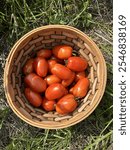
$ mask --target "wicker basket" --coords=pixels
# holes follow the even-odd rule
[[[4,74],[4,85],[6,97],[9,104],[12,109],[16,114],[18,116],[23,120],[28,123],[36,127],[42,128],[53,129],[64,128],[75,124],[81,121],[90,115],[95,109],[99,103],[103,95],[105,89],[106,83],[106,65],[102,54],[94,42],[86,35],[82,32],[75,28],[69,26],[61,25],[50,25],[41,27],[35,29],[26,34],[19,40],[16,43],[13,47],[7,59]],[[61,44],[61,43],[69,45],[73,47],[73,49],[77,51],[81,57],[83,57],[88,61],[89,65],[89,74],[88,76],[90,80],[91,84],[90,89],[80,105],[78,107],[72,114],[65,116],[59,115],[55,112],[50,112],[48,113],[41,109],[32,107],[28,102],[25,97],[23,93],[23,77],[21,69],[25,63],[29,58],[34,56],[36,52],[42,48],[52,48],[53,46]]]

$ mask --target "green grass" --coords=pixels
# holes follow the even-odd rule
[[[0,78],[0,145],[0,150],[67,150],[106,150],[112,143],[112,129],[113,104],[112,99],[113,95],[112,78],[113,80],[112,61],[113,57],[112,50],[112,1],[102,0],[35,0],[1,0],[0,5],[0,71],[1,71]],[[94,40],[101,50],[103,54],[106,61],[107,67],[107,84],[105,92],[101,102],[93,113],[86,119],[78,124],[68,128],[59,130],[49,130],[39,129],[31,126],[20,120],[12,111],[8,105],[5,97],[2,83],[3,81],[3,71],[6,58],[12,46],[16,41],[18,39],[26,33],[34,28],[44,25],[48,25],[49,24],[65,24],[73,26],[81,30],[90,36]]]

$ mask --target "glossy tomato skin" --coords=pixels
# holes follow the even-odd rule
[[[35,59],[31,59],[27,60],[27,61],[23,68],[23,73],[26,75],[33,72],[34,70],[33,64],[34,60]]]
[[[86,75],[85,71],[81,71],[83,72],[77,72],[75,78],[75,82],[79,81],[81,79],[86,77]]]
[[[52,73],[51,70],[57,62],[55,59],[52,59],[48,60],[48,67],[49,73]]]
[[[39,93],[37,93],[33,91],[29,88],[25,88],[25,95],[27,99],[33,106],[38,107],[42,104],[42,98]]]
[[[38,56],[42,57],[46,59],[50,58],[52,55],[52,51],[48,49],[41,49],[41,50],[37,52],[37,56],[40,57]]]
[[[72,86],[69,90],[69,93],[73,94],[73,88]]]
[[[55,75],[49,75],[43,80],[46,80],[48,86],[49,85],[56,83],[60,83],[61,81],[61,79]]]
[[[25,84],[29,87],[34,91],[40,93],[40,92],[44,92],[46,89],[47,85],[45,80],[44,80],[40,77],[34,73],[32,73],[28,74],[27,76],[25,76],[24,80]]]
[[[48,100],[45,98],[43,98],[42,106],[44,110],[48,111],[52,111],[55,110],[55,106],[56,104],[55,100]]]
[[[88,66],[88,64],[86,60],[80,57],[73,56],[69,58],[68,59],[67,67],[73,71],[75,71],[78,72],[76,71],[80,72],[85,70]]]
[[[61,98],[65,93],[65,88],[62,84],[58,83],[53,83],[55,84],[52,84],[47,88],[45,92],[45,96],[48,100],[52,100]]]
[[[48,64],[46,60],[47,59],[45,59],[41,57],[36,57],[34,60],[34,69],[38,76],[39,75],[41,77],[45,77],[47,75],[48,71]]]
[[[75,101],[74,96],[71,94],[67,94],[67,95],[63,97],[57,102],[56,107],[56,111],[60,114],[65,115],[74,111],[76,108],[78,104],[77,105],[77,101]]]
[[[58,64],[55,64],[53,68],[51,70],[52,73],[57,76],[61,79],[66,80],[72,77],[72,71],[68,68],[62,65],[57,63]]]
[[[53,53],[55,57],[59,58],[60,59],[67,59],[72,56],[72,47],[65,45],[57,45],[59,46],[55,46],[52,50]]]
[[[69,86],[74,80],[75,78],[75,73],[73,71],[72,74],[71,78],[70,78],[66,80],[62,80],[62,85],[65,87]]]
[[[74,85],[73,90],[74,91],[72,91],[74,96],[79,98],[83,98],[87,93],[89,88],[90,82],[88,78],[87,77],[82,79],[81,79]]]

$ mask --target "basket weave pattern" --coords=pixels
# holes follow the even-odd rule
[[[51,26],[47,26],[38,28],[28,33],[24,36],[15,44],[10,53],[7,60],[5,69],[4,78],[4,84],[6,96],[9,104],[16,114],[22,119],[32,125],[37,127],[44,128],[54,129],[67,127],[77,123],[84,119],[91,114],[94,109],[96,108],[99,103],[104,92],[106,81],[106,67],[104,59],[100,51],[93,41],[88,38],[85,34],[78,30],[74,28],[67,26],[53,25]],[[39,49],[46,48],[50,49],[53,47],[60,44],[64,44],[69,45],[73,47],[74,52],[78,53],[79,56],[84,58],[88,61],[89,67],[89,73],[88,77],[90,81],[90,88],[85,98],[81,99],[81,103],[75,111],[69,115],[64,116],[60,115],[54,111],[55,112],[47,112],[39,108],[35,108],[29,104],[25,96],[23,91],[24,87],[23,80],[22,68],[28,59],[34,56]]]

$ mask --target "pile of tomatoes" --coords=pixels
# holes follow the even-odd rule
[[[88,64],[86,60],[82,58],[77,56],[73,56],[72,51],[73,51],[72,47],[71,47],[67,45],[57,45],[59,46],[55,46],[52,50],[46,49],[42,49],[37,52],[37,56],[28,60],[27,61],[23,68],[25,89],[24,88],[25,95],[27,99],[30,103],[32,105],[35,107],[41,107],[45,110],[48,111],[52,111],[56,110],[59,114],[65,115],[74,111],[78,105],[76,98],[80,99],[84,97],[87,93],[89,88],[89,84],[90,84],[89,80],[87,77],[85,72],[88,66]]]

